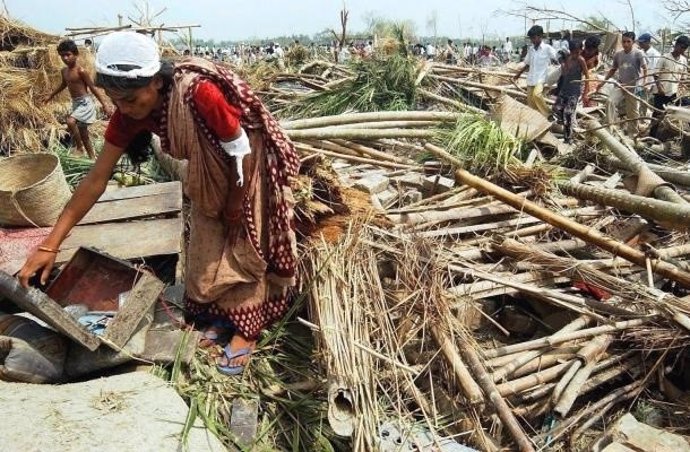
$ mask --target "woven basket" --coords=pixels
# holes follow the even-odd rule
[[[0,225],[15,226],[50,226],[54,224],[70,197],[71,193],[57,156],[50,154],[28,154],[10,157],[0,160]]]

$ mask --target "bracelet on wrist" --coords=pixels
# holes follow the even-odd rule
[[[42,245],[38,247],[38,250],[46,252],[48,252],[56,254],[60,252],[61,250],[56,248],[52,248],[45,246]]]

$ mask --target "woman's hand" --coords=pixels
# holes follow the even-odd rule
[[[23,287],[28,288],[29,286],[29,279],[33,277],[37,272],[41,271],[40,283],[45,286],[51,271],[54,266],[57,254],[52,252],[37,250],[27,260],[18,274],[18,279]]]

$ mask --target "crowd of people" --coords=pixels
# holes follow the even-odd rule
[[[564,125],[566,142],[571,137],[576,107],[581,102],[584,107],[594,106],[591,95],[597,93],[606,93],[605,105],[609,124],[622,124],[631,138],[640,135],[642,125],[649,119],[648,135],[656,137],[659,120],[665,106],[677,100],[679,84],[688,70],[685,54],[690,43],[690,38],[684,35],[678,36],[675,40],[671,51],[663,55],[654,47],[652,34],[645,33],[636,38],[635,32],[624,32],[621,36],[621,49],[613,55],[610,68],[601,81],[595,76],[594,71],[600,64],[599,50],[601,42],[597,36],[589,36],[584,40],[568,39],[560,42],[558,48],[544,42],[544,33],[541,26],[533,26],[528,33],[530,44],[525,53],[524,64],[515,75],[515,80],[519,79],[523,73],[527,71],[527,104],[548,117],[553,117]],[[550,110],[545,100],[549,71],[556,63],[561,65],[557,84],[551,92],[557,97],[554,108]],[[653,112],[651,117],[644,115],[649,111]],[[567,42],[567,49],[562,45]]]

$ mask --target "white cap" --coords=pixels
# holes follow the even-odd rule
[[[157,44],[154,40],[142,34],[129,31],[119,31],[106,35],[100,45],[96,54],[95,67],[97,72],[104,75],[129,78],[152,77],[161,69],[160,58]],[[129,65],[138,67],[129,71],[118,69],[118,65]]]

